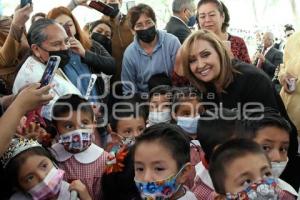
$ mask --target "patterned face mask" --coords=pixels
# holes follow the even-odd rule
[[[93,130],[91,129],[78,129],[64,134],[60,136],[59,144],[60,143],[64,145],[65,150],[71,153],[77,153],[81,152],[85,150],[91,145],[92,141],[92,134]]]
[[[149,182],[145,182],[139,181],[135,179],[135,182],[138,189],[141,195],[142,199],[147,200],[163,200],[169,198],[175,194],[179,189],[181,185],[176,183],[176,180],[183,170],[187,165],[186,163],[180,170],[177,174],[170,177],[164,180],[158,181]]]
[[[27,192],[32,196],[33,200],[45,200],[54,198],[59,192],[61,187],[61,184],[63,179],[64,171],[53,166],[51,170],[50,170],[45,178],[39,183]]]
[[[277,180],[273,178],[267,178],[248,186],[247,188],[240,192],[234,194],[228,193],[226,195],[226,200],[238,200],[242,199],[247,200],[275,200],[279,199],[279,197],[278,193],[280,189],[279,189]]]
[[[125,145],[129,147],[134,145],[135,141],[135,137],[129,137],[119,136],[121,137],[121,141],[123,145]]]

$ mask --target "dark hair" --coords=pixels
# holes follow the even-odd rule
[[[275,127],[281,129],[285,131],[289,134],[292,131],[291,126],[289,122],[284,118],[280,115],[279,111],[275,110],[276,109],[265,107],[263,112],[258,112],[258,111],[250,113],[247,113],[247,117],[250,119],[243,119],[243,125],[247,134],[245,134],[251,138],[255,138],[257,136],[257,132],[262,129],[268,127]]]
[[[158,95],[166,95],[166,94],[170,95],[170,102],[171,100],[172,94],[172,90],[171,86],[165,85],[159,85],[161,86],[157,86],[151,89],[151,91],[149,93],[149,102],[153,96]]]
[[[197,11],[201,5],[209,3],[213,3],[216,4],[217,8],[220,13],[220,14],[224,16],[224,21],[221,28],[222,32],[226,32],[228,27],[229,27],[229,23],[230,19],[228,8],[226,6],[222,1],[218,0],[200,0],[198,3],[197,7]],[[196,15],[197,17],[198,26],[200,27],[200,25],[198,19],[199,15],[198,10]]]
[[[122,172],[116,172],[108,174],[103,174],[101,181],[101,185],[103,193],[103,200],[107,200],[128,199],[141,200],[140,194],[135,184],[134,179],[135,174],[134,170],[134,166],[132,158],[132,149],[130,148],[122,164],[124,164],[124,167]]]
[[[149,6],[145,4],[139,4],[131,8],[128,12],[129,23],[131,28],[134,29],[134,27],[136,23],[142,14],[144,14],[152,19],[155,24],[156,24],[156,18],[154,10]]]
[[[225,195],[227,191],[225,191],[225,181],[227,177],[226,171],[226,167],[235,160],[243,157],[250,154],[258,155],[262,155],[269,161],[263,150],[261,149],[260,145],[250,140],[246,139],[233,139],[223,144],[217,148],[211,157],[210,161],[209,172],[211,178],[216,192],[220,194],[224,194]]]
[[[110,124],[112,131],[117,132],[117,127],[118,123],[121,118],[126,118],[130,117],[137,118],[142,117],[144,120],[146,125],[147,116],[146,113],[147,106],[142,104],[140,99],[136,96],[134,96],[134,97],[128,100],[119,102],[114,105],[113,110],[112,114],[110,118]]]
[[[31,23],[35,23],[33,22],[37,21],[36,18],[41,17],[42,18],[46,18],[46,14],[42,12],[39,12],[35,14],[31,17]]]
[[[173,106],[173,110],[175,113],[177,112],[181,102],[184,102],[190,100],[191,98],[195,98],[198,102],[201,102],[202,101],[201,97],[198,92],[194,87],[176,87],[178,88],[173,88],[173,101],[172,101],[174,108]]]
[[[56,161],[49,151],[46,149],[42,147],[33,147],[31,148],[26,150],[22,152],[15,157],[11,160],[9,162],[4,171],[5,180],[7,181],[6,183],[12,188],[16,187],[20,189],[21,189],[18,180],[19,172],[20,168],[26,161],[29,156],[36,155],[44,156],[48,158],[54,163],[56,163]]]
[[[99,25],[100,24],[104,24],[108,26],[109,28],[110,26],[111,32],[111,38],[113,35],[113,30],[112,26],[108,21],[104,20],[100,19],[102,20],[97,20],[88,24],[89,29],[88,27],[89,34],[91,34],[95,27]]]
[[[134,147],[134,151],[133,156],[135,153],[135,151],[137,147],[143,143],[148,142],[157,142],[164,146],[165,148],[169,150],[173,158],[176,162],[177,164],[178,170],[185,164],[189,162],[190,162],[190,144],[189,139],[181,128],[176,125],[165,123],[160,123],[151,126],[144,130],[144,131],[141,135],[136,138],[136,141]]]
[[[242,126],[241,121],[237,119],[237,112],[235,111],[223,108],[220,108],[215,110],[208,110],[200,115],[200,120],[199,118],[197,129],[197,137],[205,154],[206,161],[209,161],[212,154],[217,146],[225,142],[234,138],[239,138],[243,136],[243,130]],[[217,113],[216,116],[210,113]]]
[[[79,108],[81,112],[82,112],[90,114],[93,121],[94,117],[94,113],[92,108],[90,104],[88,104],[87,100],[75,94],[68,94],[70,95],[65,95],[60,97],[55,103],[53,106],[52,113],[52,120],[53,124],[56,124],[56,119],[59,119],[63,115],[71,112],[78,111]]]
[[[27,35],[27,39],[30,47],[33,44],[37,44],[39,47],[42,43],[42,42],[46,41],[48,36],[44,33],[44,29],[51,25],[57,24],[54,20],[48,19],[44,18],[46,19],[42,19],[35,21],[30,27]]]
[[[170,86],[172,86],[172,82],[169,76],[165,73],[158,73],[160,74],[155,74],[151,76],[148,82],[148,88],[150,92],[153,88],[154,88],[158,86],[165,85],[172,87]]]

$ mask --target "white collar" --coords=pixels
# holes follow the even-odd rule
[[[281,189],[288,192],[293,195],[296,196],[298,196],[298,194],[294,188],[289,184],[282,180],[278,178],[278,183],[280,184],[278,184]]]
[[[268,51],[274,46],[272,45],[266,49],[264,53],[264,57],[268,52]]]
[[[197,165],[195,165],[196,176],[198,176],[204,184],[205,184],[212,189],[215,190],[210,176],[208,171],[200,161]]]
[[[58,162],[63,162],[69,159],[73,156],[77,161],[83,164],[88,164],[93,162],[96,160],[103,154],[104,150],[96,145],[92,143],[89,148],[82,152],[74,154],[71,153],[66,151],[61,143],[56,143],[51,147],[54,152],[53,154]]]
[[[201,147],[201,145],[199,141],[200,140],[191,140],[190,145],[193,146],[193,145]]]

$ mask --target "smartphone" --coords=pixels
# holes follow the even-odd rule
[[[113,15],[115,11],[114,8],[102,2],[98,1],[97,2],[95,1],[90,1],[88,4],[88,6],[104,14],[104,15],[111,16]]]
[[[64,24],[63,26],[68,36],[69,37],[73,37],[72,33],[70,29],[70,26],[68,24]]]
[[[55,72],[58,67],[61,60],[62,59],[58,56],[50,56],[47,63],[46,68],[42,76],[40,83],[41,83],[41,87],[48,85],[52,80],[55,74]]]
[[[28,3],[32,4],[32,0],[21,0],[20,4],[20,8],[22,8],[28,4]]]

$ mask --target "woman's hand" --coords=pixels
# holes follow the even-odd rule
[[[283,87],[285,92],[289,94],[291,94],[295,91],[290,91],[288,85],[289,81],[290,83],[289,79],[294,78],[296,78],[296,82],[297,80],[297,78],[290,74],[288,73],[286,73],[286,74],[280,77],[280,83],[281,83]]]
[[[77,192],[80,199],[83,200],[90,200],[92,199],[85,185],[79,180],[74,180],[74,182],[73,180],[71,184],[70,182],[69,190],[71,191],[73,190]]]
[[[82,57],[86,56],[85,55],[85,50],[81,43],[76,38],[72,37],[69,39],[70,47],[72,50],[74,52],[78,54]]]
[[[15,12],[14,15],[12,22],[13,25],[15,25],[20,28],[23,27],[25,27],[25,24],[30,17],[31,12],[32,14],[33,9],[32,5],[28,4],[22,8],[20,8],[18,7]]]
[[[21,110],[25,113],[34,109],[38,107],[39,106],[46,104],[51,100],[53,99],[53,95],[48,93],[53,86],[50,84],[41,88],[38,87],[40,87],[40,83],[33,83],[35,84],[31,84],[23,89],[17,96],[13,104],[17,106]]]

